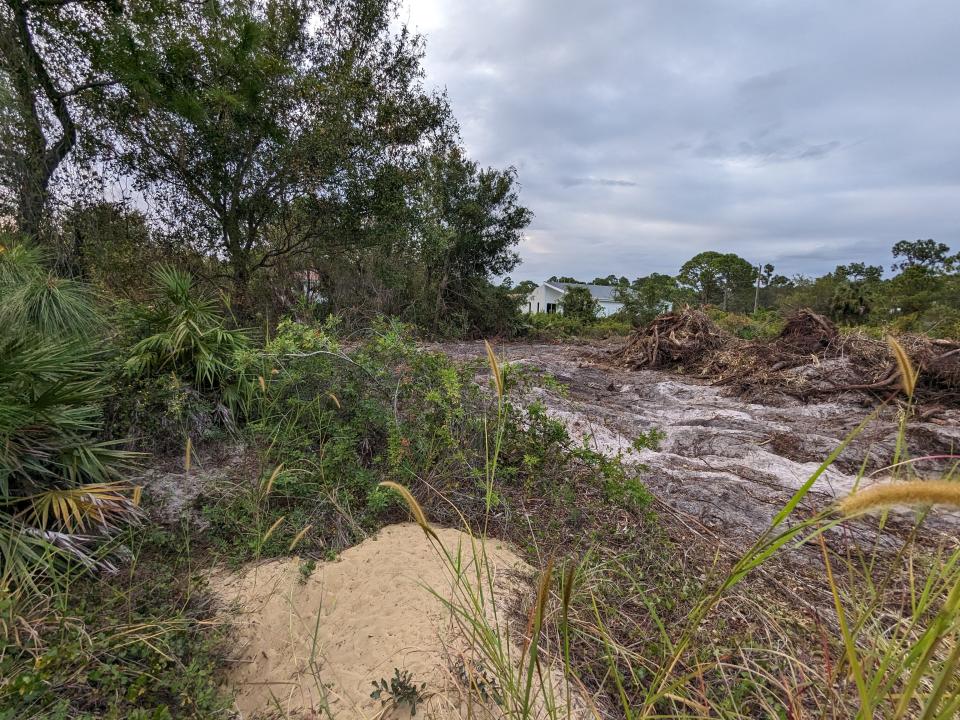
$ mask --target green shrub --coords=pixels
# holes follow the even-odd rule
[[[521,333],[530,340],[603,339],[628,336],[632,331],[633,327],[629,320],[618,316],[614,316],[590,320],[558,314],[546,314],[540,313],[525,316],[524,324],[521,329]]]
[[[722,329],[738,337],[749,340],[770,340],[776,338],[784,327],[784,321],[782,317],[777,311],[762,309],[750,315],[724,311],[715,307],[706,307],[705,311],[711,319]]]
[[[116,390],[107,406],[111,432],[136,438],[137,448],[164,451],[182,446],[188,435],[197,440],[217,438],[237,430],[237,422],[249,412],[259,384],[256,373],[246,373],[253,352],[249,336],[242,331],[226,328],[226,319],[217,302],[200,291],[189,273],[168,267],[160,267],[155,271],[154,304],[146,308],[124,305],[117,307],[114,320],[121,331],[118,341],[128,343],[130,348],[120,351],[120,366],[115,369],[113,380]]]
[[[95,350],[89,320],[96,315],[89,290],[78,283],[54,277],[43,269],[39,255],[22,246],[14,246],[0,255],[0,396],[0,592],[21,588],[38,589],[43,578],[58,578],[71,560],[89,568],[100,564],[98,538],[138,515],[124,493],[131,488],[119,482],[120,470],[131,458],[112,443],[97,440],[101,427],[100,401],[106,390],[101,371],[101,353]]]

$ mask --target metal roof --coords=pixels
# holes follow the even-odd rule
[[[616,286],[597,285],[592,284],[559,282],[545,281],[545,284],[565,292],[567,288],[574,287],[582,287],[587,288],[595,299],[602,302],[615,302],[616,300],[614,293]]]

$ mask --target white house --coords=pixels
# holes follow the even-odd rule
[[[624,306],[615,299],[615,287],[611,286],[547,281],[536,288],[528,295],[521,309],[525,313],[533,314],[538,313],[562,313],[561,299],[570,287],[580,287],[587,288],[599,305],[599,316],[604,317],[611,315],[619,311]]]

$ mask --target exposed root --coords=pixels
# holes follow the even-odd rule
[[[887,343],[859,332],[840,333],[830,320],[808,309],[799,310],[790,317],[779,337],[772,341],[744,341],[719,328],[702,312],[687,307],[658,317],[646,327],[636,331],[624,347],[612,354],[616,363],[630,368],[675,369],[686,374],[710,379],[714,384],[727,386],[736,394],[754,400],[769,400],[779,394],[807,400],[811,396],[855,392],[873,396],[887,396],[899,388],[899,376]],[[960,405],[960,343],[917,335],[905,335],[898,338],[920,375],[915,394],[920,401],[945,405]]]

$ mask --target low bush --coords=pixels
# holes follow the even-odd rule
[[[776,310],[766,310],[762,309],[750,315],[724,311],[715,307],[706,307],[705,311],[709,318],[722,329],[738,337],[748,340],[771,340],[777,338],[784,326],[784,319]]]
[[[578,317],[571,317],[560,314],[539,314],[525,315],[519,332],[527,339],[545,341],[583,339],[604,339],[628,336],[633,329],[631,322],[627,319],[615,316],[593,319],[585,319]]]

